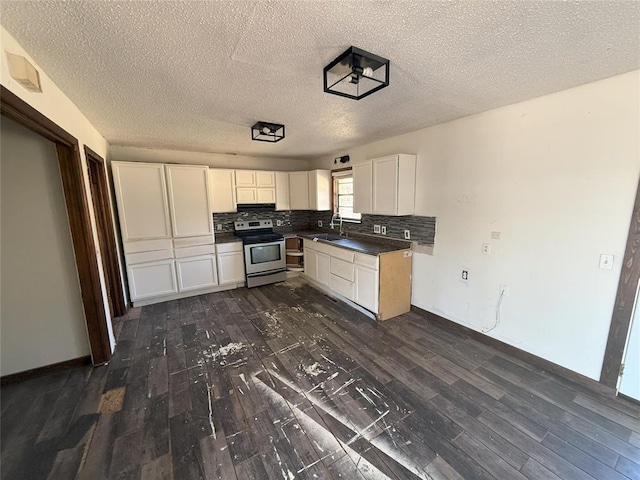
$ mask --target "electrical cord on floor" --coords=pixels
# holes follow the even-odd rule
[[[494,325],[489,328],[480,330],[484,333],[487,333],[493,330],[499,325],[500,321],[500,314],[501,304],[504,297],[504,295],[505,291],[503,287],[501,290],[497,305],[496,307],[495,320]]]

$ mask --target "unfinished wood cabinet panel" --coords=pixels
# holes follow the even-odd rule
[[[411,294],[412,260],[410,250],[402,250],[379,255],[379,307],[377,316],[379,320],[386,320],[410,311],[411,303]]]

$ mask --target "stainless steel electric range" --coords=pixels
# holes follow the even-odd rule
[[[285,243],[283,235],[273,232],[273,220],[256,220],[254,221],[240,221],[234,223],[235,234],[242,239],[244,247],[245,267],[248,288],[282,281],[286,280],[286,260]]]

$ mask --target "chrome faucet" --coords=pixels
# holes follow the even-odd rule
[[[339,232],[340,236],[344,236],[343,225],[343,220],[342,216],[338,213],[334,213],[331,219],[330,226],[333,230],[335,227],[335,223],[336,219],[339,219]]]

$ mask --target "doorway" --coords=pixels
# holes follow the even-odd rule
[[[0,113],[41,136],[54,142],[57,155],[74,255],[81,292],[82,305],[88,333],[93,365],[107,363],[111,357],[111,343],[108,324],[109,320],[106,315],[103,301],[98,262],[98,253],[95,246],[84,180],[82,162],[77,139],[18,97],[4,86],[0,86]]]
[[[113,317],[120,317],[126,313],[126,306],[123,293],[112,219],[111,208],[109,197],[107,178],[105,171],[104,160],[97,154],[85,145],[85,156],[87,161],[92,200],[99,240],[102,263],[110,311]]]

